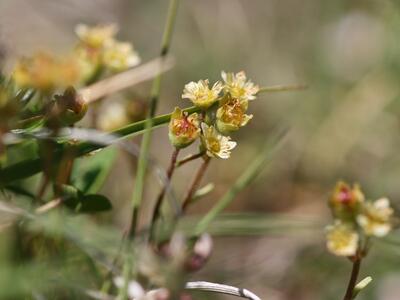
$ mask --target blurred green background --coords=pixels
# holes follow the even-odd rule
[[[400,174],[399,139],[400,9],[400,1],[346,0],[325,1],[311,0],[181,0],[171,51],[176,60],[176,66],[164,76],[158,113],[168,113],[176,106],[185,107],[191,104],[180,99],[183,87],[187,82],[208,78],[212,81],[219,79],[221,71],[245,71],[250,78],[261,86],[281,84],[306,83],[309,87],[304,91],[260,95],[249,107],[255,118],[233,138],[239,143],[230,160],[213,162],[204,181],[216,183],[216,190],[204,200],[193,206],[191,213],[203,213],[223,194],[251,161],[267,137],[279,126],[290,126],[293,131],[288,142],[269,167],[251,187],[242,192],[230,208],[231,212],[276,213],[290,219],[299,218],[318,222],[321,226],[310,230],[296,229],[273,231],[259,235],[216,238],[214,254],[207,267],[199,273],[193,275],[193,279],[216,281],[245,287],[270,300],[299,299],[338,299],[342,297],[350,270],[350,262],[331,256],[325,249],[322,226],[332,221],[326,203],[330,191],[338,179],[360,183],[368,198],[389,197],[395,207],[399,207],[400,187],[398,179]],[[157,57],[168,4],[166,0],[141,1],[131,0],[61,0],[1,0],[0,5],[0,43],[6,54],[6,68],[10,68],[15,58],[43,49],[63,53],[75,43],[74,26],[79,23],[93,24],[115,22],[120,26],[120,39],[133,42],[143,61]],[[366,299],[397,300],[400,294],[399,248],[384,242],[375,245],[362,270],[362,276],[371,275],[375,280],[359,298]],[[123,231],[130,217],[130,196],[133,184],[134,159],[121,152],[103,190],[114,203],[114,211],[102,218],[102,222],[111,222]],[[153,155],[162,166],[167,166],[172,149],[168,141],[166,127],[155,131],[152,145]],[[177,171],[173,182],[176,195],[183,195],[195,168],[194,163]],[[131,88],[131,95],[147,100],[150,84],[145,83]],[[149,204],[159,190],[150,177],[144,194]],[[193,147],[184,152],[191,153],[195,151]]]

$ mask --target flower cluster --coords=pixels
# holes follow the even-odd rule
[[[20,87],[31,87],[42,91],[48,93],[52,92],[55,88],[64,88],[70,85],[72,85],[78,82],[80,74],[79,66],[74,58],[72,57],[61,58],[45,52],[39,52],[28,58],[23,58],[16,62],[13,73],[13,78],[16,84]]]
[[[63,57],[59,57],[46,52],[39,52],[29,57],[25,57],[18,60],[14,68],[12,76],[17,86],[22,87],[34,88],[48,94],[52,93],[57,89],[64,89],[71,85],[85,84],[96,79],[105,71],[118,72],[141,63],[139,58],[131,43],[116,41],[115,36],[118,30],[116,25],[109,25],[89,27],[82,24],[77,26],[75,31],[78,37],[79,41],[71,53]]]
[[[330,199],[329,203],[335,220],[333,225],[327,227],[327,247],[329,251],[336,255],[350,257],[355,256],[363,243],[371,236],[380,237],[387,235],[392,228],[392,220],[393,210],[390,206],[390,201],[386,198],[381,198],[375,201],[365,200],[365,196],[358,185],[351,186],[344,182],[338,182]]]
[[[76,27],[75,31],[79,39],[79,42],[76,48],[76,52],[83,66],[86,66],[88,74],[95,68],[104,67],[112,71],[121,71],[134,66],[140,63],[140,59],[137,53],[134,49],[131,43],[118,41],[114,38],[118,31],[118,27],[114,24],[106,25],[100,25],[92,27],[82,24],[81,24]]]
[[[237,130],[246,125],[253,116],[245,114],[248,108],[248,102],[255,99],[259,88],[247,78],[243,71],[236,74],[222,72],[222,76],[223,82],[218,81],[211,86],[208,80],[201,80],[197,82],[191,82],[185,85],[182,96],[183,99],[189,99],[201,112],[189,114],[177,107],[173,112],[169,126],[169,137],[173,147],[182,148],[186,147],[192,143],[200,136],[201,148],[209,157],[215,157],[223,159],[229,158],[232,149],[236,146],[236,142],[232,141],[228,134]]]

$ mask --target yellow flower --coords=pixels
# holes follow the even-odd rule
[[[236,142],[230,140],[230,137],[224,136],[218,133],[216,129],[212,126],[208,126],[207,124],[203,123],[201,125],[203,135],[202,136],[202,141],[204,146],[206,150],[207,155],[211,157],[215,157],[223,159],[229,159],[232,149],[236,147]]]
[[[220,93],[222,89],[222,85],[220,82],[216,82],[210,90],[209,85],[209,80],[201,80],[197,82],[191,82],[185,85],[182,97],[184,99],[189,99],[198,107],[205,109],[209,107],[216,102]]]
[[[245,114],[248,105],[248,101],[241,101],[237,99],[226,96],[221,102],[216,114],[217,120],[216,122],[218,130],[222,133],[227,133],[238,130],[239,128],[244,126],[252,119],[253,115],[249,115]]]
[[[382,237],[388,234],[392,227],[391,221],[391,217],[393,213],[393,210],[390,206],[390,201],[386,198],[382,198],[373,202],[369,202],[365,203],[363,211],[360,215],[357,216],[357,221],[367,235],[373,235],[378,237]]]
[[[16,63],[12,76],[17,85],[21,87],[32,87],[47,92],[49,92],[56,88],[63,88],[76,83],[79,78],[80,74],[78,65],[76,61],[70,58],[65,58],[61,59],[47,53],[39,52],[29,58],[22,58]]]
[[[330,252],[338,256],[352,256],[356,254],[358,246],[359,238],[358,233],[349,226],[337,220],[333,226],[327,227],[327,247]]]
[[[346,183],[341,181],[336,184],[333,194],[330,199],[330,205],[332,209],[334,216],[343,219],[353,219],[359,211],[363,202],[364,202],[365,198],[358,184],[354,184],[352,187]]]
[[[129,68],[139,64],[140,63],[140,59],[136,51],[134,51],[133,47],[130,43],[113,41],[113,42],[107,45],[104,50],[102,59],[105,66],[114,71],[122,71]]]
[[[107,44],[113,41],[114,37],[118,31],[118,27],[115,24],[101,25],[90,27],[84,24],[78,24],[75,29],[75,31],[78,37],[83,44],[90,48],[102,48]]]
[[[241,100],[254,100],[260,88],[249,80],[248,82],[244,71],[235,74],[233,73],[227,73],[222,70],[221,75],[225,83],[224,90],[225,92],[230,94],[233,98]]]
[[[200,132],[199,123],[199,118],[196,112],[190,115],[185,112],[183,112],[180,108],[176,107],[172,114],[171,119],[169,125],[169,139],[173,146],[179,148],[183,148],[191,144],[198,137]]]

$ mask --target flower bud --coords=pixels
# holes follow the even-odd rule
[[[76,91],[73,87],[68,87],[65,91],[63,95],[55,95],[55,102],[51,113],[56,115],[63,125],[71,125],[81,120],[87,112],[88,106],[84,100]]]
[[[185,112],[184,112],[179,108],[177,106],[172,114],[171,119],[169,125],[169,138],[172,145],[177,148],[183,148],[191,144],[199,135],[200,130],[199,125],[199,119],[197,113],[189,115]]]
[[[334,215],[336,217],[343,220],[354,220],[357,213],[358,213],[365,198],[358,184],[356,184],[351,187],[343,181],[338,182],[330,199],[330,205]]]
[[[217,111],[216,118],[217,116],[217,122],[216,122],[218,130],[223,134],[227,134],[233,131],[237,131],[241,127],[245,126],[253,116],[245,114],[248,106],[248,101],[231,98],[228,94],[221,102],[220,106]]]
[[[197,271],[203,267],[205,265],[209,258],[211,254],[213,248],[213,244],[211,236],[208,234],[202,234],[196,242],[194,246],[193,251],[186,261],[185,266],[186,270],[192,272]]]

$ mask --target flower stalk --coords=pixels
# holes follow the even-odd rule
[[[211,160],[211,157],[207,156],[206,156],[203,161],[199,168],[191,185],[183,201],[182,206],[182,210],[184,213],[191,202],[193,196],[198,188]]]

